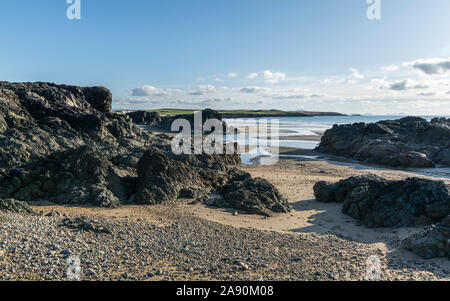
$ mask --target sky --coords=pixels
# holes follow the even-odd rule
[[[162,108],[265,109],[335,111],[350,114],[371,114],[450,115],[450,0],[380,0],[381,16],[379,20],[367,18],[367,10],[372,5],[363,0],[115,0],[68,0],[80,2],[80,19],[68,19],[67,10],[71,5],[64,0],[0,0],[0,81],[44,81],[86,86],[102,85],[113,91],[113,109],[149,109]]]

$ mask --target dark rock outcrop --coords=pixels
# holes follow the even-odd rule
[[[182,114],[174,116],[161,116],[158,112],[137,111],[126,113],[126,114],[134,123],[139,124],[147,125],[171,132],[172,130],[172,125],[174,121],[181,119],[187,120],[189,123],[193,132],[195,124],[195,120],[194,114]],[[222,121],[222,115],[216,111],[209,109],[205,109],[201,111],[202,115],[200,121],[202,126],[207,120],[214,119]],[[223,121],[222,123],[225,132],[226,128],[226,125]]]
[[[0,82],[0,199],[14,199],[19,201],[8,201],[12,208],[20,209],[20,201],[31,202],[49,201],[59,204],[89,204],[106,207],[114,207],[128,203],[156,204],[174,201],[179,198],[203,196],[226,185],[237,172],[233,167],[241,163],[239,154],[217,154],[175,155],[171,150],[172,136],[165,134],[142,131],[131,121],[169,129],[175,117],[161,117],[157,113],[135,112],[127,115],[110,112],[112,99],[111,93],[104,87],[80,87],[47,83],[16,83]],[[281,211],[276,202],[284,200],[270,183],[255,179],[249,180],[239,190],[254,202],[261,201],[269,211]],[[202,123],[211,118],[222,119],[216,111],[204,110]],[[176,116],[194,123],[194,115]],[[258,201],[259,191],[262,195]]]
[[[25,214],[29,214],[34,215],[35,213],[33,210],[27,203],[15,200],[16,199],[0,199],[0,211],[3,212]]]
[[[126,114],[134,123],[158,127],[163,119],[163,118],[158,112],[138,111],[133,111],[135,112],[130,112]]]
[[[343,202],[343,212],[363,222],[368,227],[393,227],[414,226],[438,222],[450,214],[450,202],[449,189],[443,181],[435,181],[417,178],[410,178],[398,181],[391,181],[374,175],[353,177],[336,183],[319,182],[315,185],[314,192],[318,201],[325,202]]]
[[[89,203],[110,207],[126,202],[129,197],[120,179],[130,176],[136,176],[136,169],[128,164],[115,165],[113,158],[121,157],[128,158],[140,157],[152,140],[151,136],[132,125],[131,121],[124,116],[107,112],[111,109],[112,95],[105,87],[80,87],[47,83],[16,83],[0,82],[0,198],[13,198],[26,202],[49,200],[58,203]]]
[[[450,123],[448,119],[442,118],[435,118],[430,122],[418,117],[408,117],[397,120],[387,120],[371,124],[361,123],[345,125],[336,125],[331,129],[325,132],[320,144],[316,150],[323,153],[350,158],[370,163],[394,167],[423,167],[450,166]]]
[[[422,257],[426,259],[430,259],[436,257],[450,257],[450,215],[439,223],[428,228],[422,232],[413,235],[405,239],[402,243],[404,248],[413,252]]]
[[[66,227],[74,230],[83,231],[94,232],[98,233],[111,234],[112,230],[107,226],[102,223],[102,222],[90,217],[86,216],[77,216],[75,217],[68,217],[63,219],[60,225],[62,227]]]
[[[290,206],[288,202],[285,198],[271,183],[264,179],[260,178],[253,178],[248,174],[240,175],[238,174],[231,178],[227,184],[220,188],[219,192],[223,197],[220,199],[214,199],[213,205],[221,207],[229,207],[270,217],[272,212],[285,213],[290,212]]]
[[[135,201],[141,204],[155,204],[173,202],[179,198],[202,199],[198,201],[215,206],[233,208],[261,215],[270,216],[272,212],[289,212],[290,208],[287,201],[272,184],[261,178],[252,179],[251,175],[237,169],[229,169],[221,162],[234,163],[239,163],[239,158],[233,155],[213,156],[204,155],[196,156],[178,156],[166,154],[162,149],[155,148],[144,153],[138,165],[138,189]],[[210,193],[216,197],[209,197]]]

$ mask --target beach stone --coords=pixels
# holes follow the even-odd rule
[[[368,227],[394,227],[415,226],[423,224],[429,224],[441,220],[450,214],[450,199],[448,186],[443,182],[417,178],[410,178],[398,181],[392,181],[373,175],[352,177],[333,184],[320,182],[315,185],[314,190],[317,200],[324,202],[343,202],[343,212],[361,221]]]

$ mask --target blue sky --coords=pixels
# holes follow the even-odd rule
[[[381,0],[381,20],[369,20],[366,15],[368,4],[363,0],[168,0],[161,1],[143,0],[81,0],[81,20],[69,20],[66,16],[66,0],[1,0],[0,5],[0,80],[15,81],[46,81],[79,85],[104,85],[112,90],[114,97],[114,107],[142,109],[162,107],[234,109],[239,108],[329,110],[352,113],[397,114],[450,114],[450,0]]]

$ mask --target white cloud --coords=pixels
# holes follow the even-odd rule
[[[385,72],[390,72],[397,71],[399,68],[399,66],[392,64],[394,65],[382,66],[380,69]]]
[[[180,90],[174,89],[167,89],[157,88],[153,86],[149,85],[145,85],[143,86],[138,88],[134,88],[132,91],[132,96],[137,97],[159,96],[165,96],[178,92],[180,92]]]
[[[273,72],[269,70],[267,70],[263,72],[263,77],[265,81],[266,82],[272,84],[277,83],[286,79],[286,75],[284,73],[278,72]]]
[[[351,68],[350,71],[352,74],[352,78],[355,79],[363,79],[365,78],[364,75],[360,74],[358,70],[354,68]]]
[[[199,85],[198,87],[197,85],[197,89],[198,90],[187,93],[190,95],[197,96],[201,95],[214,93],[217,92],[217,88],[213,85]]]
[[[228,75],[229,78],[234,78],[238,77],[238,73],[236,72],[232,72],[228,73]]]
[[[246,77],[251,80],[257,78],[258,77],[258,73],[251,73]]]

